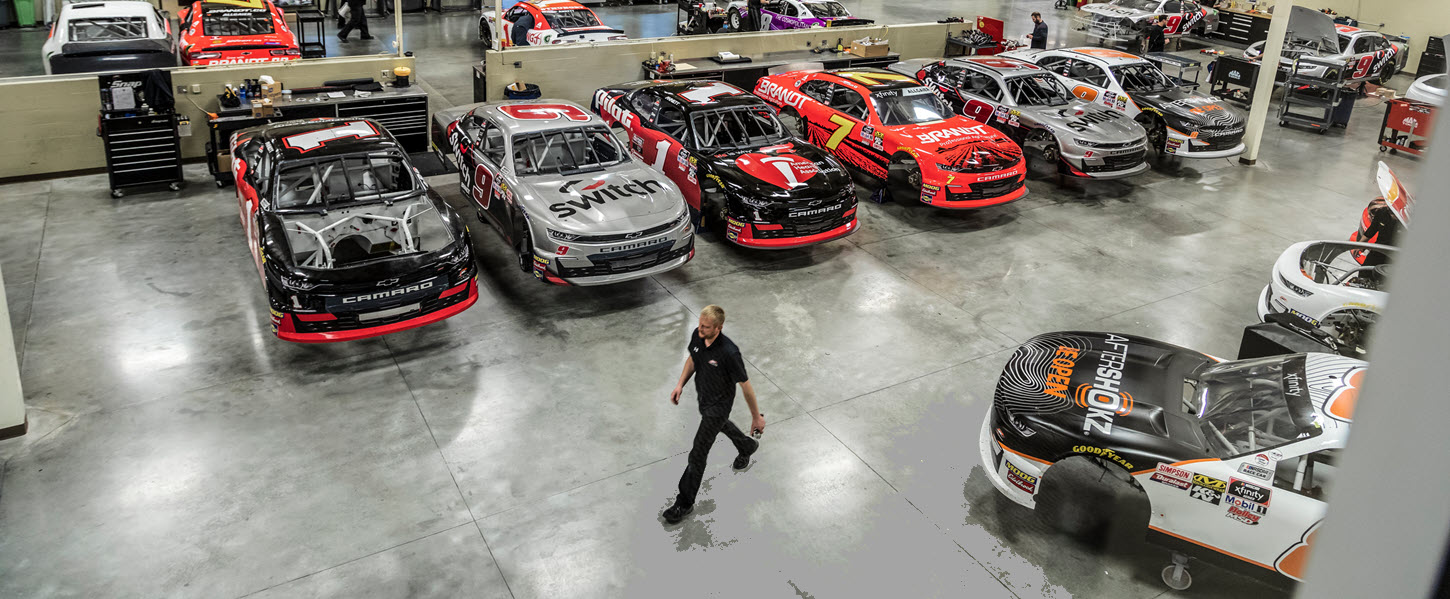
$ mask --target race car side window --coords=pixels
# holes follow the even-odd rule
[[[502,130],[490,122],[484,120],[482,132],[483,150],[486,157],[496,165],[502,165],[505,157],[505,147],[504,136]]]
[[[652,90],[645,89],[637,92],[630,98],[631,105],[637,114],[647,123],[654,124],[658,115],[660,103],[659,99]]]
[[[511,22],[516,22],[527,13],[527,10],[520,6],[516,6],[516,7],[506,12],[503,18]]]
[[[1099,67],[1086,61],[1078,59],[1074,59],[1068,62],[1068,78],[1085,81],[1097,86],[1102,87],[1107,86],[1107,74]]]
[[[797,17],[799,16],[799,12],[795,5],[789,2],[782,2],[779,13],[786,16]]]
[[[859,93],[839,84],[832,84],[832,90],[830,106],[846,115],[859,120],[866,120],[867,106],[865,101]]]
[[[688,125],[684,111],[680,107],[667,104],[661,106],[657,124],[659,129],[672,137],[679,139],[683,138],[688,132]]]
[[[1374,37],[1369,35],[1365,35],[1356,39],[1354,43],[1354,53],[1367,53],[1375,51],[1375,48],[1373,43]]]
[[[1274,487],[1322,501],[1325,494],[1331,486],[1337,474],[1336,460],[1339,449],[1328,449],[1301,456],[1287,458],[1276,463],[1273,483]]]
[[[1163,5],[1163,12],[1171,14],[1181,12],[1182,8],[1181,3],[1177,0],[1170,0]]]
[[[1065,64],[1070,60],[1066,57],[1054,56],[1041,59],[1037,64],[1041,67],[1052,72],[1060,75],[1067,76]]]
[[[969,69],[964,74],[962,89],[969,93],[995,101],[1000,101],[1002,97],[1002,89],[995,79],[989,74]]]
[[[800,87],[800,91],[806,95],[824,104],[829,105],[830,99],[830,95],[831,83],[827,81],[818,79],[809,81],[804,84]]]

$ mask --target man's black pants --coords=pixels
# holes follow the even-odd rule
[[[351,10],[350,19],[346,25],[342,28],[338,35],[339,38],[346,38],[351,31],[355,29],[361,31],[361,36],[365,38],[370,36],[368,29],[367,20],[364,6],[354,6]]]
[[[757,442],[745,434],[728,419],[728,407],[722,416],[702,415],[688,460],[688,464],[679,482],[676,504],[683,506],[693,506],[702,480],[708,454],[718,434],[723,432],[732,442],[741,454],[753,448]]]

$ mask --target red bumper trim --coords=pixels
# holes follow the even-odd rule
[[[301,343],[325,343],[358,340],[412,329],[443,320],[462,312],[473,305],[479,299],[476,281],[471,279],[465,284],[457,286],[453,289],[467,289],[468,298],[455,305],[410,319],[391,324],[374,327],[322,333],[297,333],[292,320],[293,314],[283,314],[277,326],[277,336],[282,340]]]
[[[834,229],[817,234],[799,237],[774,239],[760,239],[745,236],[751,226],[746,227],[741,236],[734,240],[736,244],[746,247],[757,248],[780,249],[796,248],[832,240],[845,236],[855,231],[859,226],[859,219],[853,218],[847,223]]]
[[[1027,195],[1028,189],[1025,184],[1010,193],[998,197],[979,200],[950,201],[946,200],[934,200],[930,205],[935,207],[953,209],[959,209],[978,208],[1002,204],[1017,200]]]

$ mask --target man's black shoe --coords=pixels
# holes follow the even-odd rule
[[[339,36],[335,36],[339,39],[340,42],[347,42],[348,40],[347,38],[341,35],[337,35]]]
[[[747,452],[739,454],[733,463],[734,470],[742,470],[748,467],[750,463],[750,456],[758,450],[760,446],[760,441],[751,440],[754,444],[752,448]]]
[[[671,525],[676,524],[683,520],[685,516],[692,512],[694,506],[682,506],[675,504],[663,511],[663,516],[666,522]]]
[[[373,36],[369,35],[365,35],[360,38],[362,40],[371,40],[375,39]]]

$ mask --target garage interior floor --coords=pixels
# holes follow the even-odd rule
[[[29,410],[30,434],[0,446],[0,597],[859,597],[886,596],[1110,598],[1282,596],[1285,592],[1195,561],[1192,589],[1169,592],[1158,577],[1169,553],[1152,545],[1100,546],[1064,538],[994,490],[981,470],[977,438],[1000,368],[1017,344],[1040,332],[1075,329],[1137,333],[1232,358],[1276,257],[1297,240],[1348,238],[1374,191],[1375,162],[1385,160],[1415,187],[1416,161],[1375,151],[1381,100],[1363,99],[1349,128],[1322,134],[1271,126],[1256,168],[1229,159],[1167,162],[1129,181],[1063,184],[1038,176],[1024,201],[966,213],[861,200],[861,230],[844,240],[795,251],[748,252],[707,234],[693,263],[665,275],[605,288],[549,288],[517,269],[497,233],[474,224],[482,299],[458,317],[413,331],[347,344],[299,345],[277,341],[268,330],[268,310],[243,240],[232,189],[216,190],[201,164],[188,165],[188,188],[109,198],[104,174],[0,185],[0,261]],[[736,473],[730,443],[717,441],[696,512],[679,526],[663,524],[697,421],[692,388],[678,407],[668,402],[698,310],[714,302],[729,312],[725,330],[742,349],[769,425],[753,466]],[[438,107],[470,101],[470,64],[480,58],[470,14],[408,15],[423,80]],[[858,15],[911,23],[951,15],[1003,15],[1012,33],[1026,33],[1033,9],[1048,16],[1056,45],[1080,43],[1048,0],[1006,2],[846,1]],[[462,209],[456,178],[444,176],[433,186]],[[667,5],[609,11],[674,14]],[[733,419],[744,427],[748,411],[738,398]]]

